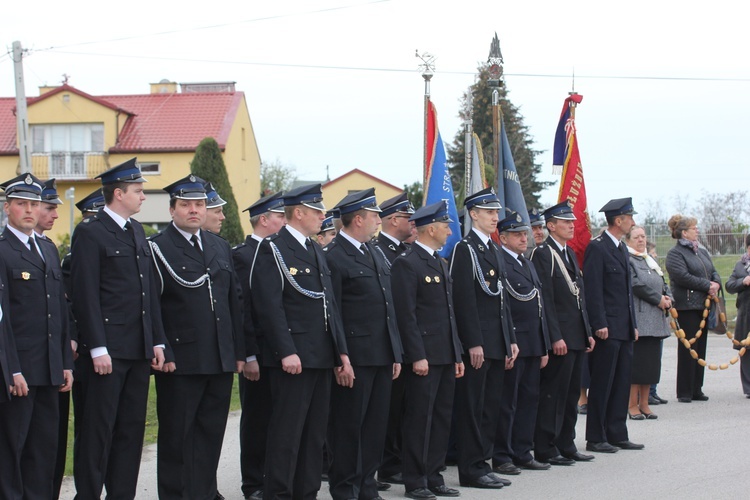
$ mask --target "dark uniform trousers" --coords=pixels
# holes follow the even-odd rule
[[[575,428],[578,416],[577,405],[581,387],[585,350],[589,344],[590,330],[586,308],[583,278],[574,253],[568,248],[562,250],[550,235],[546,241],[531,251],[531,258],[542,284],[542,291],[545,301],[548,328],[551,344],[562,339],[567,346],[567,354],[560,356],[550,353],[548,364],[541,372],[540,395],[534,439],[535,459],[545,461],[560,454],[573,455],[577,450],[575,443]],[[571,291],[570,283],[576,283],[578,295]]]
[[[403,423],[402,473],[406,490],[439,486],[445,483],[440,471],[445,461],[448,444],[455,386],[455,364],[461,361],[461,345],[458,337],[454,314],[451,278],[443,259],[435,258],[416,243],[402,256],[395,260],[392,270],[393,295],[398,319],[398,326],[404,348],[404,371],[406,390],[406,408]],[[414,374],[411,363],[425,358],[429,365],[428,373],[425,377]]]
[[[271,413],[271,396],[268,370],[258,358],[260,378],[256,381],[248,381],[241,372],[238,376],[241,409],[239,436],[240,444],[240,467],[242,482],[242,494],[248,496],[264,487],[264,468],[268,429]],[[242,289],[243,303],[243,322],[245,331],[255,337],[255,344],[247,350],[246,354],[259,356],[261,346],[264,342],[257,320],[257,312],[253,311],[253,304],[250,289],[251,272],[255,260],[259,242],[251,236],[247,236],[246,241],[232,249],[234,264]]]
[[[530,294],[535,287],[538,295],[527,302],[512,298],[510,305],[520,354],[511,370],[506,371],[503,388],[503,395],[492,463],[496,465],[512,461],[517,464],[532,460],[533,441],[539,400],[541,374],[540,373],[541,357],[547,354],[550,347],[541,288],[541,284],[532,262],[522,256],[523,265],[506,251],[502,251],[506,272],[506,286],[513,289],[518,294]]]
[[[384,477],[391,477],[401,472],[402,428],[403,417],[405,410],[404,400],[405,394],[405,377],[402,375],[392,381],[388,420],[381,464],[378,470],[378,475]],[[391,266],[396,258],[409,247],[405,243],[397,244],[385,236],[381,232],[374,240],[375,247],[382,251]]]
[[[40,238],[34,238],[44,258],[24,245],[7,227],[0,237],[0,275],[10,302],[9,306],[2,311],[9,318],[21,371],[30,389],[27,397],[14,397],[7,403],[0,405],[0,463],[4,472],[3,479],[0,483],[0,498],[50,499],[53,495],[56,455],[50,452],[57,446],[59,413],[59,386],[64,382],[63,369],[72,370],[72,352],[70,348],[67,313],[58,254],[55,245]]]
[[[604,442],[613,443],[628,440],[627,421],[634,335],[636,324],[628,253],[622,242],[618,247],[606,233],[590,241],[585,253],[584,267],[585,293],[590,324],[594,332],[604,327],[608,327],[608,337],[605,341],[597,338],[596,348],[589,354],[591,381],[588,398],[588,408],[586,426],[586,440],[593,443]]]
[[[383,256],[369,244],[365,244],[366,254],[340,233],[324,250],[331,275],[334,295],[342,313],[342,323],[347,336],[348,355],[356,377],[352,389],[333,385],[327,443],[332,461],[328,472],[331,495],[335,500],[356,498],[370,500],[379,497],[374,476],[381,462],[388,419],[388,407],[391,395],[393,364],[402,362],[402,351],[391,290],[390,270]]]
[[[251,287],[252,299],[259,313],[259,323],[265,338],[261,360],[268,369],[272,398],[272,411],[268,434],[265,470],[264,498],[314,498],[320,488],[323,451],[329,411],[333,367],[340,364],[340,355],[347,353],[342,324],[336,302],[333,298],[330,272],[321,248],[312,243],[306,250],[285,226],[277,234],[261,242],[252,279],[264,285]],[[301,373],[293,375],[282,371],[281,360],[293,354],[298,354],[302,367]],[[290,282],[290,276],[301,289],[322,294],[317,299],[297,290]],[[276,249],[290,275],[285,275],[277,261]]]
[[[454,432],[458,455],[459,481],[470,482],[490,473],[491,469],[487,461],[491,459],[498,425],[505,373],[505,360],[516,338],[513,329],[507,292],[504,288],[499,296],[488,295],[476,277],[474,266],[478,264],[481,276],[490,291],[498,291],[498,283],[506,273],[503,259],[499,249],[491,239],[487,244],[472,230],[455,248],[451,261],[451,266],[458,331],[464,351],[465,376],[457,380],[454,407]],[[484,362],[478,370],[471,366],[469,348],[483,346]]]
[[[230,246],[222,238],[207,231],[200,231],[202,253],[170,224],[165,230],[150,239],[158,248],[156,262],[162,282],[161,305],[163,326],[176,366],[176,372],[155,374],[159,423],[157,464],[159,497],[163,499],[214,499],[217,492],[216,476],[228,414],[233,376],[238,360],[244,360],[245,354],[240,297],[237,292],[239,285],[232,261]],[[181,279],[191,282],[208,273],[210,281],[190,289],[177,282],[166,267],[164,259]]]
[[[92,370],[93,362],[87,359],[86,401],[77,452],[74,457],[74,473],[78,500],[99,499],[104,485],[109,499],[133,499],[136,494],[144,431],[149,386],[150,362],[154,355],[154,345],[167,345],[162,326],[156,279],[152,270],[151,251],[140,223],[131,219],[132,227],[126,232],[102,209],[96,214],[86,219],[77,227],[72,239],[71,276],[73,307],[79,334],[79,354],[90,358],[90,349],[105,346],[112,361],[112,374],[98,375]]]

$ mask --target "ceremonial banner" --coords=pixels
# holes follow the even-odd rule
[[[558,203],[568,198],[576,217],[574,238],[567,243],[574,251],[582,268],[585,249],[592,238],[590,220],[587,208],[586,192],[576,133],[574,107],[582,101],[582,96],[578,94],[573,94],[565,100],[562,110],[555,137],[553,156],[553,172],[562,174],[558,199]]]
[[[466,191],[467,195],[473,194],[487,187],[484,168],[483,154],[479,138],[476,133],[472,133],[471,148],[471,166],[468,187]],[[463,231],[464,237],[470,232],[472,225],[468,212],[465,210]]]
[[[442,257],[449,258],[454,246],[461,238],[460,228],[451,177],[447,167],[445,150],[437,124],[437,115],[434,105],[429,100],[426,124],[425,183],[424,206],[446,199],[448,203],[450,217],[454,222],[450,224],[452,233],[445,245],[439,252]]]
[[[504,210],[501,210],[500,221],[508,215],[508,209],[519,213],[526,224],[530,224],[529,218],[518,174],[515,165],[507,135],[504,120],[500,117],[501,128],[500,135],[500,158],[498,170],[497,194]]]

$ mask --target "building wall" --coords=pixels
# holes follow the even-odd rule
[[[364,174],[358,171],[352,171],[352,172],[323,185],[323,196],[325,206],[330,209],[351,192],[362,190],[374,187],[377,202],[380,203],[401,193],[403,189],[397,189],[389,184],[378,179]]]

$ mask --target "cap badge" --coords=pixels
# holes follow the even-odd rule
[[[520,223],[521,221],[522,223],[522,218],[520,214],[517,214],[516,217],[516,221]]]
[[[196,182],[196,179],[194,175],[190,175],[189,178],[190,182]]]
[[[27,174],[27,175],[24,180],[24,181],[27,185],[31,185],[33,182],[32,178],[30,174]]]

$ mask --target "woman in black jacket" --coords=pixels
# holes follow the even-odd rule
[[[670,218],[668,225],[677,244],[667,252],[666,264],[674,299],[674,304],[679,316],[678,320],[688,339],[695,337],[698,330],[702,332],[700,338],[694,343],[693,348],[701,358],[705,359],[707,342],[707,327],[700,328],[706,298],[715,296],[721,287],[720,278],[706,249],[698,245],[698,237],[699,233],[696,218],[676,214]],[[694,400],[707,402],[708,398],[702,391],[704,376],[704,367],[700,366],[691,356],[689,351],[682,344],[678,344],[677,383],[677,397],[679,402],[688,403]]]
[[[745,340],[750,330],[750,234],[745,238],[746,252],[736,264],[730,277],[726,283],[726,291],[730,293],[737,293],[737,318],[734,338],[739,341]],[[741,370],[740,370],[743,392],[747,398],[750,398],[750,353],[740,358]],[[740,345],[734,348],[739,349]]]

